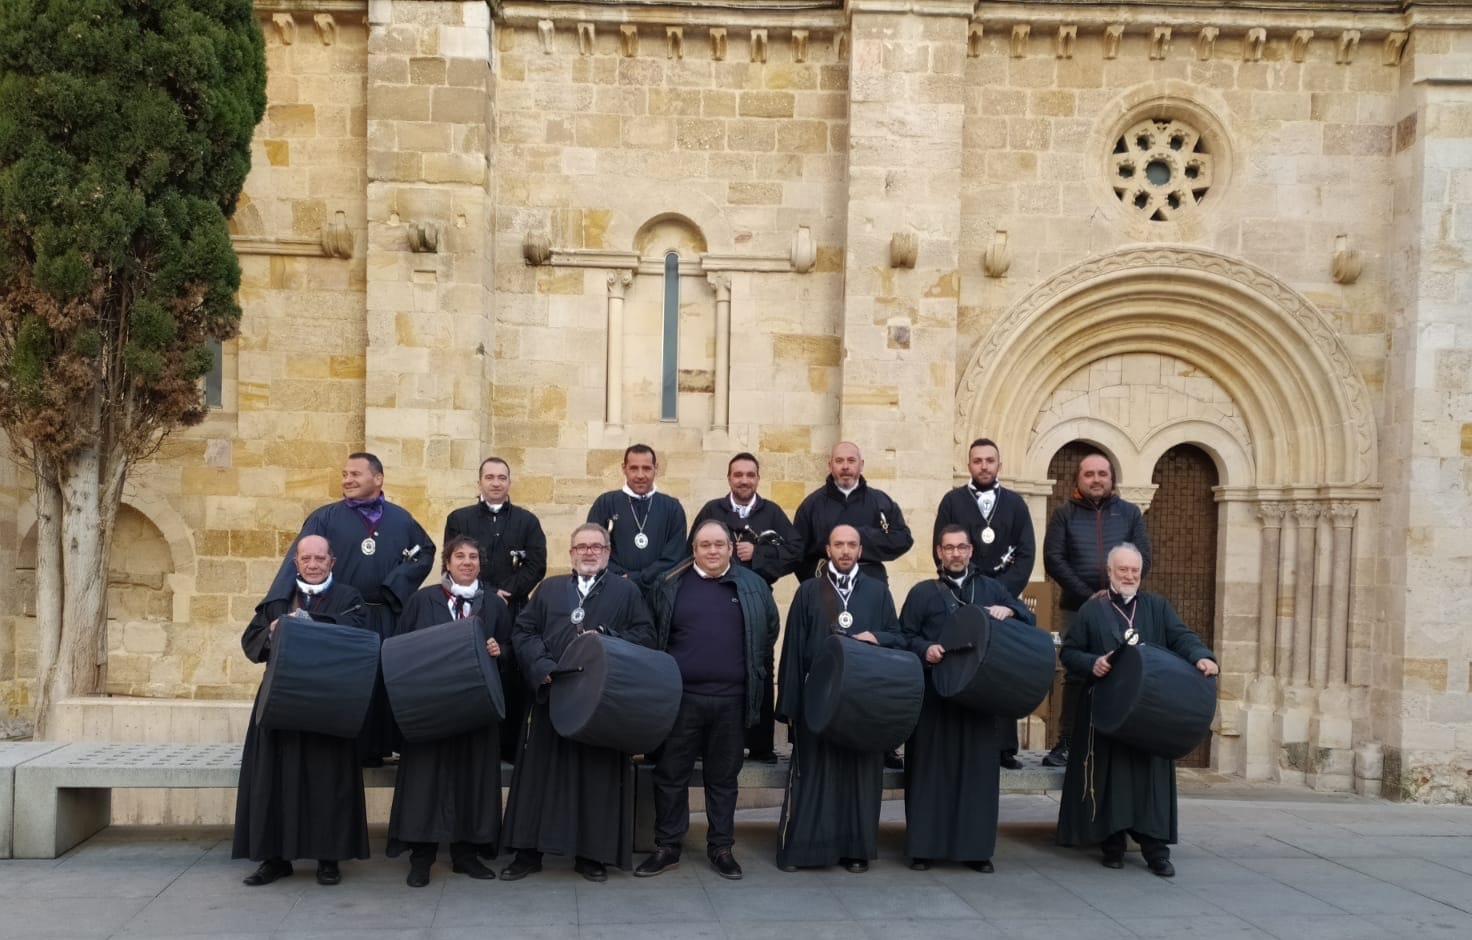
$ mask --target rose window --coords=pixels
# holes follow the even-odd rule
[[[1178,119],[1147,119],[1132,126],[1117,139],[1111,161],[1112,185],[1121,203],[1151,221],[1168,221],[1192,210],[1204,197],[1212,182],[1213,160],[1199,131]]]

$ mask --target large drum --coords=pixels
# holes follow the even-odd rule
[[[385,685],[394,716],[406,740],[417,743],[429,742],[478,729],[505,718],[505,698],[497,665],[486,649],[486,638],[480,617],[452,621],[383,640],[381,660]]]
[[[1217,691],[1215,679],[1203,675],[1195,666],[1165,648],[1143,644],[1123,646],[1113,657],[1110,672],[1093,686],[1092,723],[1096,732],[1148,753],[1173,760],[1190,753],[1209,732],[1216,708]]]
[[[344,738],[356,738],[365,720],[378,675],[380,639],[376,631],[312,620],[301,616],[283,616],[272,637],[270,657],[260,692],[256,720],[261,729],[308,732]]]
[[[947,651],[941,662],[932,667],[932,679],[937,693],[945,699],[965,707],[1007,719],[1017,719],[1030,715],[1050,691],[1055,674],[1056,658],[1050,634],[1016,619],[996,620],[980,607],[965,604],[954,611],[942,631],[940,643]]]
[[[827,636],[813,661],[803,692],[804,720],[811,731],[833,745],[862,752],[886,751],[901,745],[913,731],[919,717],[924,697],[923,667],[918,657],[908,650],[888,649],[838,634]]]
[[[683,691],[683,679],[674,657],[603,633],[583,632],[568,645],[559,661],[550,690],[550,718],[557,733],[576,742],[632,754],[648,753],[661,745],[676,722]]]

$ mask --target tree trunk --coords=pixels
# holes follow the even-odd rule
[[[69,689],[69,672],[65,674],[64,686],[58,687],[58,655],[62,632],[62,602],[66,587],[62,566],[62,497],[53,462],[38,458],[34,463],[37,515],[37,532],[35,565],[36,615],[38,639],[36,722],[34,736],[43,740],[51,730],[50,709],[51,701],[66,697]]]

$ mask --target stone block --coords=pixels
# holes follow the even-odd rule
[[[758,120],[736,120],[729,122],[727,130],[727,149],[739,151],[771,151],[775,149],[776,129],[772,123]]]
[[[780,205],[782,201],[782,185],[777,183],[734,182],[728,185],[727,202],[732,205]]]
[[[1424,691],[1443,692],[1447,690],[1448,662],[1444,659],[1405,658],[1403,662],[1403,678],[1406,688]]]
[[[268,135],[274,138],[296,138],[311,137],[316,134],[316,114],[314,106],[310,104],[277,104],[266,107],[265,124]]]
[[[796,97],[790,92],[748,92],[740,92],[738,114],[743,117],[788,118],[793,117]]]
[[[822,153],[828,151],[828,125],[822,121],[792,120],[780,125],[777,132],[776,147],[779,151],[791,153]]]
[[[431,89],[430,120],[440,123],[476,124],[485,122],[488,116],[487,99],[485,92],[478,88],[442,86]]]
[[[722,150],[726,147],[725,130],[725,122],[720,120],[691,118],[676,121],[676,143],[679,148],[690,150]]]

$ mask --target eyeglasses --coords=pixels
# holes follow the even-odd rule
[[[968,552],[972,550],[972,546],[968,543],[953,545],[943,545],[939,546],[938,551],[942,554],[952,554]]]
[[[600,543],[578,543],[571,546],[573,552],[582,554],[591,553],[601,553],[607,550],[607,546]]]

